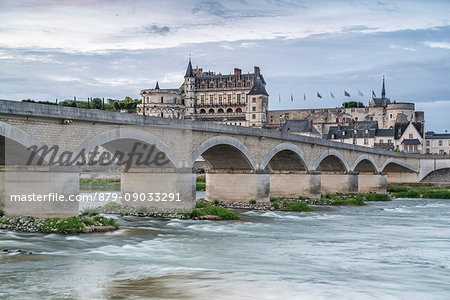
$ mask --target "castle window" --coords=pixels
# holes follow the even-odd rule
[[[252,114],[252,119],[256,119],[256,114]]]
[[[241,108],[237,108],[236,111],[236,113],[242,113],[242,109]]]
[[[210,95],[210,105],[213,105],[214,103],[214,95]]]
[[[218,113],[223,114],[224,112],[225,111],[221,108],[219,108],[218,111]]]
[[[252,103],[256,103],[256,98],[254,96],[252,99]]]
[[[240,104],[241,96],[241,94],[237,94],[237,104]]]
[[[328,118],[325,118],[325,123],[327,123],[328,122]]]
[[[232,108],[228,108],[227,111],[227,113],[233,113],[233,109]]]
[[[387,142],[389,144],[391,144],[391,139],[388,139]]]
[[[221,94],[219,94],[219,105],[222,105],[223,103],[223,95]]]
[[[206,113],[206,110],[205,109],[201,109],[200,112],[200,114],[202,114]]]
[[[252,111],[256,111],[256,106],[252,106]]]
[[[161,111],[161,117],[164,117],[164,115]]]
[[[409,134],[409,139],[412,139],[413,138],[413,134]]]
[[[232,95],[230,94],[228,94],[228,104],[231,104],[232,102]]]
[[[212,109],[209,109],[208,113],[213,114],[215,113],[214,109],[210,108]]]
[[[383,144],[384,140],[382,139],[380,139],[379,142],[381,144]]]
[[[198,103],[198,97],[196,95],[195,100],[195,105],[199,104]],[[183,102],[183,104],[184,104],[184,103]]]
[[[439,146],[443,146],[443,144],[442,140],[439,140],[438,143]]]
[[[370,117],[370,121],[373,121],[373,117]]]
[[[163,103],[163,95],[161,98],[161,103]]]
[[[364,139],[364,144],[366,145],[370,144],[368,142],[368,139]]]
[[[358,117],[357,118],[356,116],[355,121],[358,121]]]
[[[339,118],[336,118],[336,123],[339,123]]]
[[[201,95],[201,105],[205,105],[205,96],[203,95]]]
[[[391,120],[393,117],[393,115],[391,113],[390,116]]]

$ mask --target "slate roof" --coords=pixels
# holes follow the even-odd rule
[[[185,76],[186,77],[194,77],[194,74],[191,62],[191,59],[189,59],[189,61]]]
[[[426,132],[425,134],[425,138],[428,139],[450,139],[450,134],[448,133],[441,134],[437,134],[433,132]]]
[[[373,102],[374,102],[375,106],[383,106],[387,104],[391,104],[391,102],[389,98],[374,98],[376,97],[372,98]]]
[[[396,139],[400,139],[407,127],[408,127],[409,123],[396,123],[394,127],[395,140]],[[422,127],[420,122],[412,122],[413,126],[415,127],[418,132],[420,136],[424,136],[423,135]]]
[[[260,76],[257,76],[253,85],[251,89],[248,94],[249,95],[264,95],[269,96],[262,81]]]
[[[382,137],[394,137],[394,129],[392,128],[388,128],[390,129],[377,129],[376,132],[375,136]]]
[[[356,121],[353,125],[343,126],[331,126],[328,133],[326,137],[328,139],[339,139],[360,138],[373,138],[376,134],[378,127],[378,121]]]
[[[417,139],[404,139],[402,142],[402,144],[407,145],[419,145],[421,144],[419,140]]]
[[[310,130],[310,120],[306,119],[303,119],[299,120],[287,120],[281,127],[281,131],[283,132],[296,133],[306,133],[308,132],[320,135],[320,134],[314,126],[312,126],[312,130]]]

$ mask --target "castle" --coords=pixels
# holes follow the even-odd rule
[[[240,68],[234,68],[234,74],[227,75],[217,74],[213,72],[204,72],[202,68],[193,68],[190,58],[184,79],[184,81],[179,89],[161,89],[157,81],[155,89],[145,89],[141,91],[142,104],[137,106],[137,113],[144,115],[215,122],[232,125],[258,127],[264,127],[267,121],[268,103],[268,94],[265,88],[266,83],[258,67],[254,66],[254,73],[243,74]]]
[[[182,84],[179,88],[171,89],[161,89],[157,81],[155,88],[141,90],[142,104],[137,105],[137,113],[143,115],[203,121],[209,121],[231,125],[265,128],[328,139],[334,139],[342,142],[389,149],[397,149],[408,152],[424,152],[424,112],[415,110],[415,104],[392,101],[386,97],[385,79],[383,78],[381,97],[377,98],[373,92],[369,107],[310,109],[268,110],[269,95],[266,90],[266,83],[259,67],[255,66],[253,73],[242,74],[241,69],[235,68],[233,74],[225,75],[209,72],[204,72],[202,68],[193,68],[190,58]]]

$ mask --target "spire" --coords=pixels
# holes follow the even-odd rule
[[[191,60],[189,57],[189,61],[185,76],[186,77],[194,77],[194,74],[191,62]]]
[[[383,74],[383,80],[382,91],[381,93],[382,99],[385,99],[386,94],[385,91],[385,78]]]
[[[155,89],[160,89],[158,81],[156,83]]]

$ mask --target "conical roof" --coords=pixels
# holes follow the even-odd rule
[[[185,76],[186,77],[194,77],[194,74],[191,62],[191,60],[189,57],[189,61]]]
[[[261,79],[260,76],[257,76],[251,89],[248,95],[264,95],[269,96]]]

